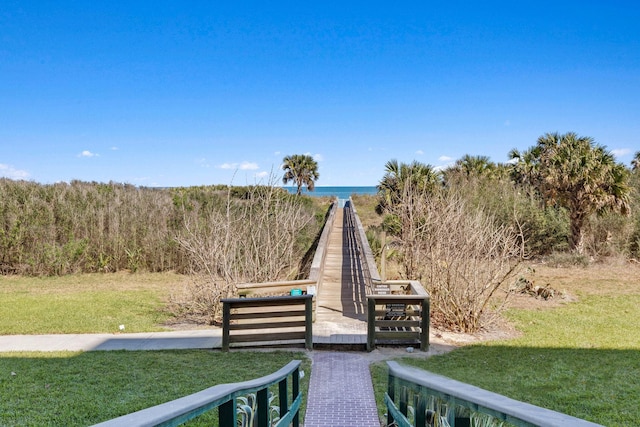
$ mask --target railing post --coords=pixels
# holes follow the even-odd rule
[[[423,393],[419,393],[414,396],[415,420],[415,427],[426,427],[426,397],[421,394]]]
[[[376,309],[376,302],[374,296],[367,296],[367,351],[370,352],[374,350],[376,346],[375,343],[375,331]]]
[[[388,379],[388,388],[387,393],[391,401],[395,402],[395,378],[391,372],[391,370],[389,370]],[[394,423],[394,419],[392,414],[388,407],[387,410],[387,425],[391,425]]]
[[[422,301],[421,314],[421,334],[420,338],[421,346],[421,351],[425,352],[429,350],[430,316],[430,296],[425,296]]]
[[[258,390],[256,396],[257,403],[257,407],[256,422],[258,427],[269,427],[269,415],[268,392],[268,388],[265,388]]]
[[[305,348],[308,350],[313,350],[313,296],[307,295],[305,302]]]
[[[406,417],[407,417],[408,413],[408,390],[407,386],[402,386],[400,390],[400,396],[399,409],[402,414]]]
[[[237,406],[235,397],[218,407],[219,415],[220,425],[231,426],[236,425],[237,412]]]
[[[288,411],[288,406],[287,385],[288,383],[287,378],[289,377],[284,377],[279,383],[278,388],[279,386],[278,396],[279,404],[279,408],[281,416],[284,416]]]
[[[300,373],[299,368],[296,368],[292,374],[292,403],[296,399],[299,394],[299,387]],[[299,427],[299,409],[295,414],[293,421],[293,427]]]
[[[230,318],[231,312],[230,303],[226,301],[223,301],[223,320],[222,347],[222,351],[227,352],[229,351],[230,337]]]

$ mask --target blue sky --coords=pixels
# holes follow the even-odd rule
[[[143,186],[181,186],[215,184],[249,184],[281,179],[280,163],[284,155],[309,153],[318,159],[320,178],[316,185],[376,185],[388,160],[417,161],[444,167],[465,154],[484,155],[503,163],[512,148],[527,149],[544,133],[573,131],[606,146],[627,166],[640,145],[640,4],[631,1],[439,2],[427,1],[361,2],[77,1],[3,1],[0,7],[0,176],[49,183],[74,180],[123,182]]]

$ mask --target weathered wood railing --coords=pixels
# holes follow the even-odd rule
[[[299,369],[301,362],[296,360],[291,362],[275,373],[256,379],[244,382],[218,385],[188,396],[113,419],[96,425],[100,427],[124,427],[178,426],[207,412],[218,408],[219,426],[236,426],[238,422],[238,415],[251,417],[251,421],[244,424],[259,427],[275,426],[279,427],[292,425],[299,426],[299,411],[302,400],[299,383],[300,374]],[[239,397],[255,394],[256,409],[254,413],[249,414],[238,407],[237,402]],[[271,415],[269,399],[269,388],[277,385],[277,403],[278,411],[277,420],[271,419]],[[291,393],[289,400],[289,389]]]
[[[271,294],[278,294],[282,296],[289,294],[295,289],[299,289],[305,294],[315,295],[316,291],[317,281],[306,279],[296,280],[272,282],[252,283],[247,283],[239,284],[236,286],[238,297],[252,297],[265,296]]]
[[[591,427],[600,425],[561,413],[519,401],[461,382],[412,367],[401,366],[396,362],[387,362],[389,369],[388,390],[385,397],[388,413],[387,425],[395,425],[401,427],[421,427],[437,425],[447,425],[454,427],[477,425],[499,425],[490,423],[491,419],[498,421],[504,421],[514,426],[527,427],[539,426],[544,427]]]
[[[349,199],[348,206],[351,217],[351,221],[354,225],[355,238],[357,243],[364,274],[367,281],[366,285],[369,293],[372,293],[372,289],[373,283],[381,281],[374,255],[369,244],[366,234],[366,232],[357,214],[356,208],[351,199]]]
[[[421,351],[429,351],[430,305],[430,297],[418,281],[389,281],[374,283],[374,294],[367,295],[367,350],[372,351],[378,343],[408,344],[419,345]]]
[[[304,343],[306,349],[312,350],[313,344],[312,326],[313,322],[313,295],[295,296],[223,299],[223,319],[222,350],[227,352],[232,344],[243,344],[252,346],[281,344]]]

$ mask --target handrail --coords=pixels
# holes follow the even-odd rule
[[[379,282],[381,279],[377,267],[374,256],[366,236],[366,233],[357,213],[356,208],[351,198],[349,199],[350,213],[354,225],[356,237],[356,240],[360,249],[361,259],[365,267],[364,269],[369,279],[368,287],[370,293],[374,282]]]
[[[480,414],[523,427],[591,427],[600,425],[581,419],[523,402],[433,373],[412,367],[402,366],[396,362],[388,361],[389,375],[388,391],[385,397],[389,414],[388,425],[394,422],[400,427],[411,426],[421,427],[434,424],[429,422],[429,418],[445,418],[451,427],[455,427],[457,421],[462,425],[468,425],[472,414]],[[413,425],[407,418],[408,406],[415,402]],[[432,397],[432,408],[427,405],[428,397]],[[399,406],[394,402],[399,398]]]
[[[268,387],[278,384],[278,392],[280,411],[280,420],[275,426],[299,425],[299,411],[302,400],[302,395],[299,389],[299,369],[301,361],[295,359],[279,370],[267,376],[243,382],[217,385],[194,394],[100,423],[94,427],[122,427],[178,426],[204,413],[217,407],[219,411],[220,426],[235,426],[238,412],[236,405],[236,398],[257,392],[257,401],[256,424],[251,424],[260,427],[267,427],[269,415],[268,392]],[[287,379],[290,375],[292,379],[292,397],[290,406],[287,394]]]
[[[336,199],[332,204],[326,221],[321,234],[311,266],[308,279],[318,282],[318,286],[321,286],[320,280],[324,266],[328,245],[330,232],[336,215],[338,203]]]

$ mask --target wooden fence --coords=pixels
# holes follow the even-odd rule
[[[313,346],[312,326],[313,322],[313,295],[270,297],[262,298],[245,298],[223,299],[223,323],[222,350],[227,352],[233,344],[257,346],[303,343],[306,349],[312,350]]]
[[[367,351],[375,349],[377,343],[404,344],[419,345],[421,351],[429,351],[430,303],[430,297],[418,281],[389,281],[374,283],[374,294],[367,295]]]

